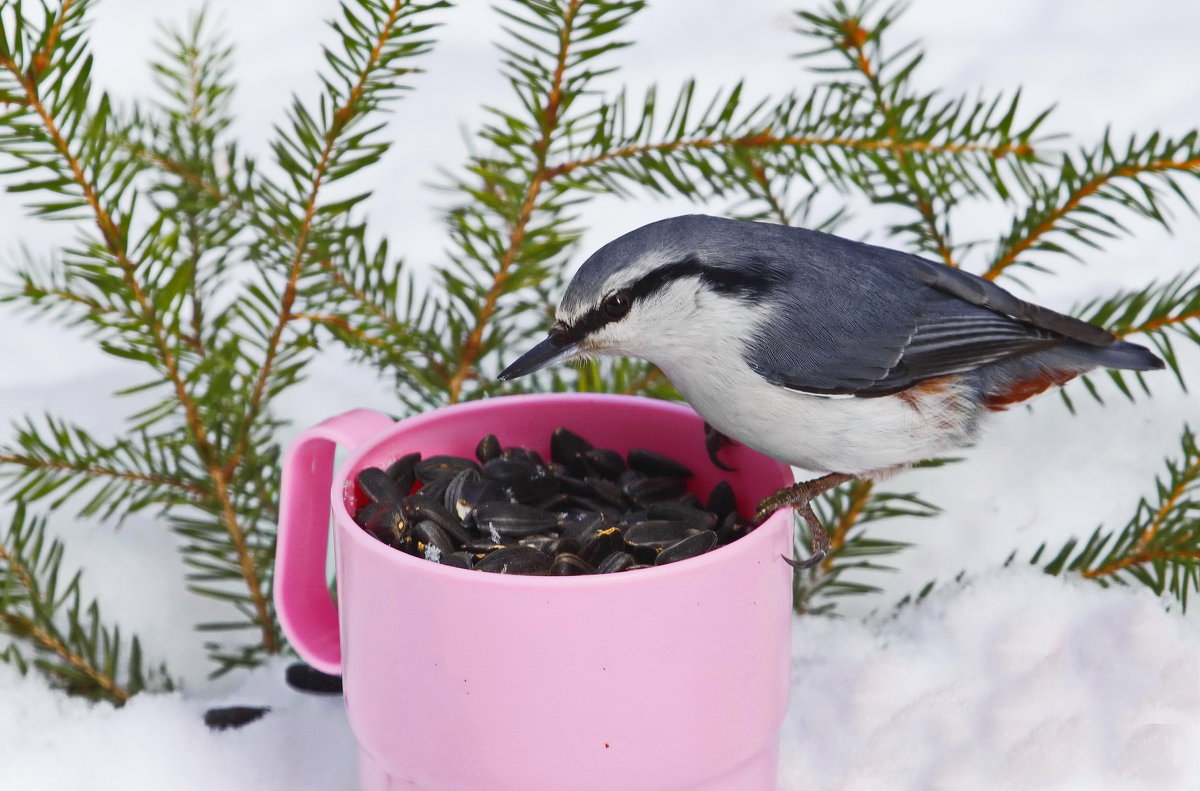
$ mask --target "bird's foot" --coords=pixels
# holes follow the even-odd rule
[[[852,479],[850,475],[833,473],[811,481],[802,481],[784,488],[762,500],[758,505],[753,523],[756,526],[760,525],[776,511],[787,506],[794,507],[809,526],[812,537],[812,554],[808,559],[801,561],[786,559],[793,567],[807,569],[816,566],[826,557],[831,545],[829,536],[812,507],[811,503],[814,498],[840,484]]]
[[[715,429],[708,423],[704,422],[705,444],[708,455],[713,464],[724,471],[735,471],[736,468],[728,466],[720,460],[717,454],[721,449],[734,445],[733,440]]]

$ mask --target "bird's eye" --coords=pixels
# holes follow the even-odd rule
[[[619,290],[605,298],[602,304],[603,311],[607,317],[614,320],[622,318],[629,312],[632,302],[630,296],[626,290]]]

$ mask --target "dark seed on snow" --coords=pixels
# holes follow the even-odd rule
[[[359,472],[356,478],[359,488],[372,501],[378,503],[394,503],[399,502],[403,495],[395,482],[381,469],[374,467],[368,467]]]
[[[270,707],[236,706],[209,709],[204,713],[204,722],[209,728],[215,730],[224,730],[232,728],[238,728],[259,719],[270,711]]]
[[[693,473],[687,466],[669,457],[645,449],[631,449],[627,455],[629,467],[651,477],[669,477],[684,478],[691,477]]]
[[[500,456],[502,449],[498,438],[493,434],[488,434],[480,440],[475,449],[475,455],[481,465],[486,463],[491,460]]]
[[[285,673],[285,679],[288,685],[300,691],[324,694],[341,694],[343,689],[341,676],[323,673],[303,662],[297,662],[288,666]]]
[[[712,550],[717,545],[717,534],[713,531],[701,531],[681,540],[667,547],[660,552],[655,560],[655,565],[662,565],[694,557]]]
[[[475,565],[475,570],[480,571],[507,574],[549,575],[553,559],[539,550],[531,547],[516,545],[497,550],[480,559]]]

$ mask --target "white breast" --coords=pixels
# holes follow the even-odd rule
[[[859,474],[931,458],[972,442],[984,410],[958,386],[912,390],[902,396],[829,398],[792,391],[769,383],[751,369],[744,359],[746,339],[758,322],[771,319],[767,311],[709,293],[692,283],[676,283],[656,296],[654,305],[647,308],[643,326],[618,327],[629,332],[601,351],[641,357],[657,364],[698,413],[722,434],[781,461],[813,471]]]

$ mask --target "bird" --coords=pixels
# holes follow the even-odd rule
[[[561,362],[598,355],[636,357],[656,365],[706,423],[710,456],[730,439],[792,466],[825,474],[781,489],[757,504],[755,524],[781,508],[793,506],[812,528],[812,556],[792,564],[808,569],[824,559],[831,543],[811,505],[813,498],[856,477],[877,480],[916,463],[974,444],[990,416],[1098,367],[1138,371],[1161,369],[1165,363],[1147,348],[1115,337],[1104,328],[1023,300],[994,283],[966,271],[908,253],[805,228],[695,214],[664,219],[639,227],[605,244],[584,261],[568,284],[546,338],[511,363],[497,378],[507,381]]]

